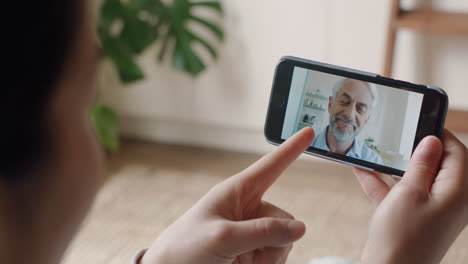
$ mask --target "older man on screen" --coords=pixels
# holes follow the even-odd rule
[[[359,159],[379,164],[383,164],[382,158],[373,150],[356,137],[368,122],[376,102],[376,93],[375,88],[368,83],[363,81],[351,79],[345,79],[339,81],[333,89],[333,96],[329,96],[328,111],[330,115],[329,124],[315,139],[312,144],[313,147]]]

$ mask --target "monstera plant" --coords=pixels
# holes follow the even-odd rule
[[[104,0],[99,13],[99,19],[97,31],[102,48],[102,59],[109,59],[115,66],[121,82],[125,84],[141,80],[145,78],[144,72],[134,59],[143,53],[148,47],[157,42],[161,42],[160,49],[154,55],[159,62],[165,62],[166,56],[170,56],[174,68],[195,77],[205,70],[206,66],[201,57],[193,48],[193,44],[198,44],[206,49],[213,58],[217,59],[217,52],[212,44],[191,30],[192,24],[199,24],[214,35],[221,42],[225,36],[219,25],[194,14],[197,8],[209,9],[222,15],[223,11],[221,4],[217,1],[202,1],[180,0],[165,1],[157,0]],[[112,108],[101,103],[98,97],[92,109],[91,116],[101,143],[107,150],[114,151],[119,148],[118,123],[118,115]]]

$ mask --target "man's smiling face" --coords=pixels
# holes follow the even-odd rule
[[[344,143],[352,141],[359,133],[366,124],[370,116],[373,100],[372,94],[369,86],[366,82],[362,81],[348,79],[343,82],[343,84],[341,88],[334,97],[329,98],[328,110],[330,114],[330,124],[329,129],[334,138],[339,142]]]

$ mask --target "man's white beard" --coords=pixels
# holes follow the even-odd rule
[[[357,135],[358,135],[360,131],[354,121],[348,120],[342,117],[336,116],[334,117],[336,118],[330,117],[329,126],[329,127],[331,134],[335,139],[337,141],[341,143],[346,143],[354,140]],[[336,123],[338,119],[343,120],[351,123],[352,127],[346,127],[342,129],[338,128]]]

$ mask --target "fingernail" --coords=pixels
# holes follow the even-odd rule
[[[315,137],[315,132],[313,128],[311,127],[306,127],[301,130],[307,130],[308,133],[310,133],[310,137],[312,137],[314,135]]]
[[[291,221],[289,221],[287,225],[288,229],[294,237],[295,236],[300,235],[304,232],[305,228],[305,226],[302,222],[293,220]]]
[[[438,154],[439,150],[436,144],[434,144],[435,142],[434,138],[432,138],[429,136],[430,137],[425,137],[420,143],[418,146],[417,151],[419,154],[426,155],[433,155]]]
[[[418,145],[417,149],[418,151],[422,151],[426,149],[427,147],[429,138],[427,137],[425,137]]]
[[[314,129],[311,127],[307,127],[309,126],[303,128],[300,130],[305,131],[309,131]]]

